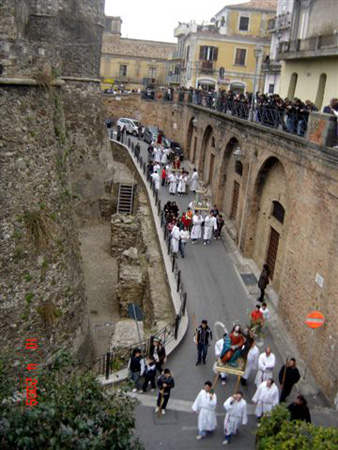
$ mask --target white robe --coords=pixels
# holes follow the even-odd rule
[[[199,432],[206,431],[212,431],[216,428],[217,424],[216,414],[215,411],[217,403],[217,399],[216,394],[213,394],[211,399],[210,397],[210,393],[207,393],[203,388],[200,392],[196,398],[192,406],[192,410],[199,413],[198,418],[198,428]]]
[[[251,347],[248,353],[247,358],[245,369],[245,371],[242,378],[246,379],[247,380],[252,370],[257,370],[258,366],[259,351],[258,347],[255,345]]]
[[[168,179],[170,184],[169,187],[169,193],[174,194],[176,194],[177,182],[177,178],[175,174],[171,173]]]
[[[258,388],[252,399],[253,402],[257,404],[255,411],[256,416],[259,417],[264,414],[272,410],[274,406],[278,405],[279,401],[279,390],[274,382],[270,388],[267,387],[267,382],[263,381]]]
[[[156,147],[154,150],[154,158],[155,162],[159,163],[161,162],[162,152],[160,148]]]
[[[269,320],[270,316],[270,312],[268,308],[266,307],[265,309],[261,308],[260,309],[260,310],[262,313],[264,317],[264,320],[267,321]]]
[[[232,434],[236,434],[239,427],[242,423],[244,425],[248,423],[247,410],[247,402],[242,398],[240,401],[234,400],[231,395],[224,403],[224,407],[226,411],[224,422],[224,430],[226,435]]]
[[[177,253],[179,249],[179,246],[180,232],[179,228],[175,225],[171,233],[171,248],[173,253]]]
[[[202,232],[201,227],[203,220],[204,219],[200,216],[194,215],[192,219],[193,226],[192,228],[191,235],[191,239],[197,239],[201,238]]]
[[[177,191],[180,193],[185,193],[186,191],[186,185],[187,177],[182,175],[179,178],[178,186]]]
[[[164,149],[162,153],[161,162],[162,164],[166,165],[168,160],[168,157],[169,149]]]
[[[191,175],[190,185],[190,189],[191,191],[195,191],[197,190],[198,174],[197,172],[193,172],[192,177]]]
[[[220,338],[222,339],[217,340],[215,344],[215,356],[218,361],[218,358],[219,359],[223,349],[224,342],[224,338]],[[217,361],[214,363],[213,370],[214,374],[218,373],[217,366]],[[222,380],[224,380],[227,378],[227,374],[222,372],[220,374]]]
[[[215,217],[209,215],[205,217],[204,228],[204,237],[203,235],[204,240],[210,240],[212,235],[212,231],[215,230],[217,230],[217,221]]]
[[[155,185],[155,189],[158,190],[160,189],[160,177],[158,173],[157,172],[153,172],[151,175],[151,177]]]
[[[272,352],[268,357],[265,352],[259,356],[258,363],[258,369],[255,381],[256,386],[259,387],[262,382],[267,380],[268,378],[272,378],[273,374],[273,370],[275,365],[275,356]]]

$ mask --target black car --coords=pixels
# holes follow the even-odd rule
[[[143,136],[144,141],[148,143],[149,144],[151,144],[151,142],[156,141],[159,131],[158,127],[154,126],[148,126],[150,127],[146,127],[144,131]]]

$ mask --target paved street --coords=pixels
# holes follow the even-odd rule
[[[184,260],[179,257],[178,265],[182,272],[183,281],[188,295],[187,305],[190,323],[185,338],[168,360],[167,365],[174,374],[176,385],[172,392],[172,399],[192,403],[195,397],[208,379],[212,381],[214,376],[213,372],[215,336],[209,349],[207,364],[196,367],[196,347],[193,341],[193,313],[198,325],[202,319],[207,319],[212,329],[221,337],[222,333],[220,328],[215,330],[216,321],[223,322],[228,330],[232,328],[233,322],[248,323],[248,315],[255,305],[255,297],[249,296],[229,256],[225,242],[212,240],[209,246],[204,246],[201,242],[193,247],[190,242],[186,248],[186,256]],[[230,375],[226,387],[218,383],[216,390],[218,401],[218,429],[210,439],[196,443],[195,438],[197,431],[197,417],[189,412],[175,410],[169,402],[168,411],[165,417],[158,420],[150,406],[140,406],[137,410],[137,433],[145,444],[147,450],[158,448],[194,449],[199,448],[217,448],[223,440],[222,425],[224,417],[223,403],[227,397],[233,394],[236,380],[236,376]],[[254,438],[253,433],[256,427],[256,421],[252,408],[248,426],[242,428],[240,435],[236,439],[236,448],[241,449],[254,448]],[[170,196],[166,187],[160,189],[160,198],[163,206],[167,200],[175,200],[181,211],[185,211],[189,203],[194,198],[191,193],[186,197]],[[283,363],[274,343],[272,336],[268,333],[260,350],[263,351],[265,345],[270,345],[277,360],[274,374],[277,381],[278,370]],[[253,379],[255,374],[249,378],[250,385],[244,396],[249,404],[254,393]],[[141,142],[142,157],[147,161],[147,145]]]

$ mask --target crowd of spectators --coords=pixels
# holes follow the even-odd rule
[[[318,110],[315,104],[309,100],[303,101],[297,98],[291,100],[287,98],[283,99],[277,94],[264,94],[257,92],[252,103],[252,93],[240,93],[224,90],[217,92],[214,90],[209,91],[198,88],[197,89],[180,87],[176,88],[165,88],[164,100],[173,101],[174,91],[178,92],[179,101],[184,101],[185,96],[187,101],[197,105],[216,110],[220,112],[244,119],[249,119],[251,114],[252,120],[265,126],[271,127],[304,137],[307,127],[308,120],[310,112]],[[324,107],[323,112],[338,115],[338,100],[335,98],[331,100],[330,105]],[[154,98],[154,92],[148,92],[150,98]],[[249,111],[253,105],[252,112]]]

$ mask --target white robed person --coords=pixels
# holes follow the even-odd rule
[[[194,192],[197,190],[198,177],[198,173],[196,169],[194,169],[190,180],[190,189],[193,193]]]
[[[215,374],[218,373],[217,368],[217,363],[222,353],[224,345],[224,339],[227,335],[227,333],[224,333],[223,337],[215,342],[215,353],[216,361],[214,365],[213,370]],[[226,385],[227,378],[227,374],[224,372],[222,372],[219,374],[221,379],[222,385]]]
[[[241,382],[242,386],[247,386],[247,381],[252,371],[256,371],[258,367],[259,351],[258,347],[256,345],[254,340],[253,340],[247,356],[244,374],[241,378]]]
[[[153,156],[154,154],[154,161],[158,163],[161,163],[162,153],[162,151],[160,147],[156,146],[154,149]]]
[[[193,244],[197,243],[197,239],[200,239],[202,235],[202,228],[203,219],[199,211],[195,211],[195,213],[192,219],[192,225],[193,223],[191,234],[192,244]]]
[[[225,445],[229,443],[232,436],[236,434],[239,427],[248,423],[247,410],[247,402],[243,398],[243,394],[241,391],[237,391],[234,395],[228,398],[224,403],[224,407],[226,411],[224,422],[224,427],[225,439],[222,444]]]
[[[158,190],[160,189],[160,177],[157,171],[154,171],[151,175],[152,180],[155,186],[155,189]]]
[[[176,223],[173,228],[170,237],[171,235],[171,247],[172,253],[177,254],[179,250],[180,231],[180,230]]]
[[[266,347],[265,352],[264,352],[259,356],[258,361],[258,369],[255,381],[256,386],[259,387],[262,382],[267,380],[268,378],[272,378],[273,376],[273,371],[275,364],[276,361],[275,356],[272,352],[270,347]]]
[[[196,437],[197,440],[200,440],[207,436],[207,432],[213,432],[217,426],[217,422],[215,410],[217,405],[217,398],[216,394],[212,391],[212,384],[210,381],[206,381],[205,384],[204,389],[202,389],[196,398],[192,406],[193,412],[198,413],[198,434]]]
[[[177,182],[177,178],[175,173],[170,173],[169,178],[168,176],[169,186],[169,193],[172,194],[176,194]]]
[[[186,192],[186,187],[187,177],[185,172],[184,172],[179,176],[178,180],[178,184],[177,191],[179,196],[183,196]]]
[[[260,418],[264,415],[272,410],[279,402],[279,392],[278,388],[271,377],[261,383],[253,396],[252,400],[256,405],[255,413],[258,418]]]
[[[212,211],[205,217],[204,224],[204,233],[203,237],[204,241],[204,245],[206,245],[210,243],[210,241],[213,231],[217,230],[217,220]]]

